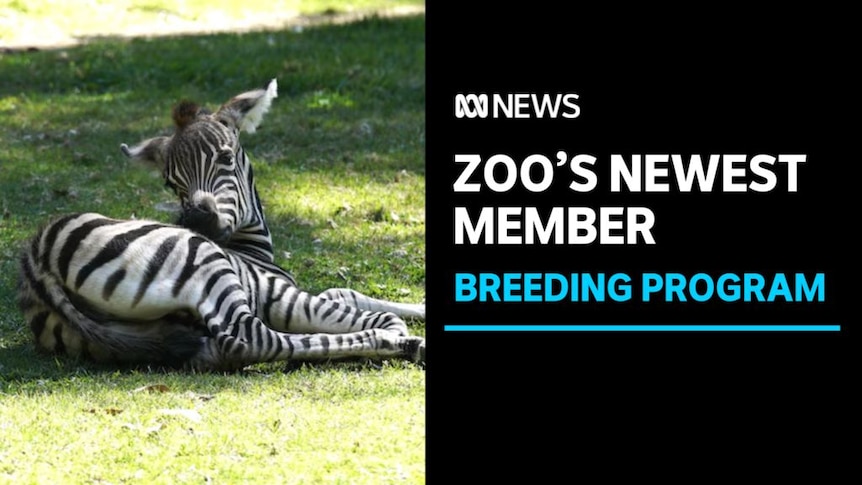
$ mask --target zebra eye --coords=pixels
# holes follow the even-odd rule
[[[234,161],[235,157],[233,152],[229,150],[222,150],[219,154],[217,159],[218,163],[232,169],[234,166]]]

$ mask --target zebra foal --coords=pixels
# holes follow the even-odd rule
[[[291,275],[273,263],[271,239],[253,181],[252,168],[238,140],[239,130],[254,131],[277,93],[274,79],[266,88],[237,95],[212,114],[191,103],[181,103],[174,112],[176,131],[172,136],[150,138],[132,148],[122,147],[127,156],[161,163],[167,183],[183,201],[182,227],[145,221],[118,221],[96,214],[76,214],[58,218],[40,231],[22,255],[19,283],[19,305],[34,334],[38,349],[109,360],[178,365],[199,369],[232,369],[258,362],[289,359],[304,360],[358,356],[377,358],[403,358],[424,364],[425,343],[423,338],[408,335],[405,322],[385,308],[395,308],[412,316],[424,316],[424,306],[383,302],[339,289],[316,297],[298,289]],[[346,304],[361,301],[365,309]]]

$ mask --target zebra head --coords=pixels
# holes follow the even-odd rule
[[[213,113],[189,101],[180,102],[172,111],[176,129],[172,135],[149,138],[132,147],[122,144],[121,149],[125,155],[133,159],[153,162],[162,169],[166,185],[173,190],[180,199],[182,210],[179,223],[219,243],[226,243],[231,239],[244,240],[244,247],[260,247],[259,256],[271,259],[271,241],[254,184],[251,164],[239,141],[239,131],[254,132],[277,94],[277,83],[274,78],[265,88],[241,93],[231,99]]]

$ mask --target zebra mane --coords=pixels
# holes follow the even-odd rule
[[[174,107],[172,114],[172,118],[178,129],[182,129],[191,124],[196,118],[201,108],[196,103],[187,100],[183,100]]]

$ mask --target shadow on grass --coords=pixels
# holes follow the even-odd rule
[[[215,391],[226,389],[233,390],[235,386],[229,380],[234,377],[245,378],[266,377],[275,373],[296,373],[335,370],[342,372],[374,372],[383,369],[384,363],[365,358],[350,358],[335,360],[307,361],[290,361],[251,365],[245,368],[230,372],[214,372],[198,373],[176,368],[140,365],[127,365],[91,362],[59,355],[51,355],[35,351],[32,343],[27,342],[0,349],[0,392],[23,387],[35,389],[56,390],[52,383],[63,383],[69,381],[70,377],[84,377],[97,380],[109,380],[113,378],[139,379],[150,382],[162,375],[164,378],[184,380],[195,376],[208,376],[207,385]],[[413,365],[397,361],[391,361],[404,366]]]
[[[45,51],[0,52],[5,81],[0,86],[0,98],[12,95],[130,93],[134,96],[159,102],[153,94],[179,92],[187,96],[214,95],[217,100],[248,88],[248,79],[254,80],[253,87],[275,76],[286,81],[281,94],[292,96],[328,88],[333,91],[354,92],[358,88],[365,92],[387,92],[396,97],[402,95],[396,91],[406,86],[424,87],[424,14],[400,18],[368,17],[353,23],[312,27],[298,32],[292,30],[143,38],[94,38],[84,45]]]
[[[270,156],[313,166],[316,158],[336,159],[356,149],[388,151],[424,135],[424,16],[395,19],[372,18],[346,25],[314,27],[300,32],[289,31],[173,37],[153,39],[100,39],[86,45],[54,51],[3,53],[0,57],[3,81],[0,85],[0,126],[4,145],[80,162],[117,158],[119,142],[129,143],[169,130],[171,107],[181,99],[193,99],[212,108],[234,95],[278,78],[281,97],[265,122],[268,127],[255,136],[256,143]],[[27,157],[16,154],[8,163]]]
[[[55,51],[0,54],[3,81],[0,85],[0,141],[6,154],[0,156],[0,210],[7,227],[35,225],[34,217],[76,210],[95,210],[119,217],[142,211],[162,196],[143,170],[131,170],[119,151],[119,143],[133,143],[171,130],[170,109],[179,100],[188,97],[212,108],[238,93],[278,78],[281,94],[258,132],[242,139],[258,166],[265,164],[272,175],[290,171],[325,172],[348,181],[353,174],[369,174],[382,180],[392,179],[401,170],[424,174],[424,16],[395,19],[369,19],[352,24],[311,28],[299,33],[291,31],[143,39],[100,40],[88,45]]]

